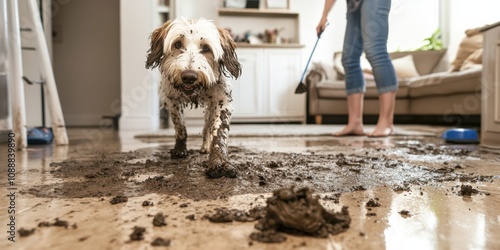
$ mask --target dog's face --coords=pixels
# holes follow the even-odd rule
[[[222,77],[229,76],[228,73],[235,78],[239,77],[241,73],[241,66],[237,58],[235,51],[236,46],[234,42],[227,31],[218,28],[210,21],[201,18],[197,20],[188,20],[184,18],[178,18],[174,20],[166,22],[162,27],[156,29],[151,36],[151,46],[148,52],[146,64],[146,68],[153,68],[158,67],[168,82],[176,89],[187,96],[192,96],[197,94],[200,89],[206,89],[220,81]]]

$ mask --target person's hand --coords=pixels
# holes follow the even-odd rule
[[[324,30],[326,26],[327,20],[326,18],[322,18],[316,28],[316,30],[318,37],[319,37]]]

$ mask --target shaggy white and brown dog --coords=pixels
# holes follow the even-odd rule
[[[201,148],[201,153],[209,153],[207,175],[212,178],[227,177],[236,177],[236,169],[228,162],[227,142],[232,111],[231,100],[231,88],[226,82],[226,77],[238,78],[241,73],[241,67],[235,52],[236,45],[227,31],[216,27],[211,21],[201,18],[197,20],[189,20],[185,18],[177,18],[162,25],[151,34],[151,46],[147,54],[146,68],[152,68],[159,67],[162,77],[159,92],[161,99],[169,113],[175,127],[176,139],[175,147],[171,151],[171,158],[184,158],[188,156],[186,144],[187,134],[183,114],[183,110],[188,107],[205,107],[205,125],[202,133],[203,141]]]

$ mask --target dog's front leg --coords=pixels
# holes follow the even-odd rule
[[[235,178],[237,174],[236,170],[230,163],[228,159],[227,140],[228,140],[230,120],[232,115],[231,110],[229,103],[221,104],[223,103],[218,103],[215,116],[217,120],[215,125],[219,125],[214,128],[213,138],[211,145],[208,163],[208,168],[206,174],[211,178],[217,178],[224,177]]]
[[[220,108],[217,106],[211,105],[207,105],[205,112],[204,120],[205,120],[204,126],[202,134],[203,139],[202,146],[200,152],[200,153],[204,154],[208,154],[210,151],[210,147],[212,142],[214,130],[215,126],[216,126],[217,116],[220,112],[220,110],[215,110],[215,108]]]
[[[183,108],[180,103],[179,103],[174,100],[170,100],[170,101],[166,103],[166,107],[168,110],[171,118],[174,125],[176,142],[175,143],[175,147],[170,151],[172,159],[183,158],[187,158],[188,154],[186,143],[187,139],[187,133],[183,115]]]

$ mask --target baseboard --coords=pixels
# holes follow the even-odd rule
[[[150,116],[122,116],[119,121],[119,129],[122,130],[158,130],[160,127],[160,120],[158,115],[158,117]]]
[[[85,115],[64,115],[65,124],[68,126],[99,126],[102,116],[100,115],[92,114],[89,114]],[[46,118],[50,121],[50,116]]]

